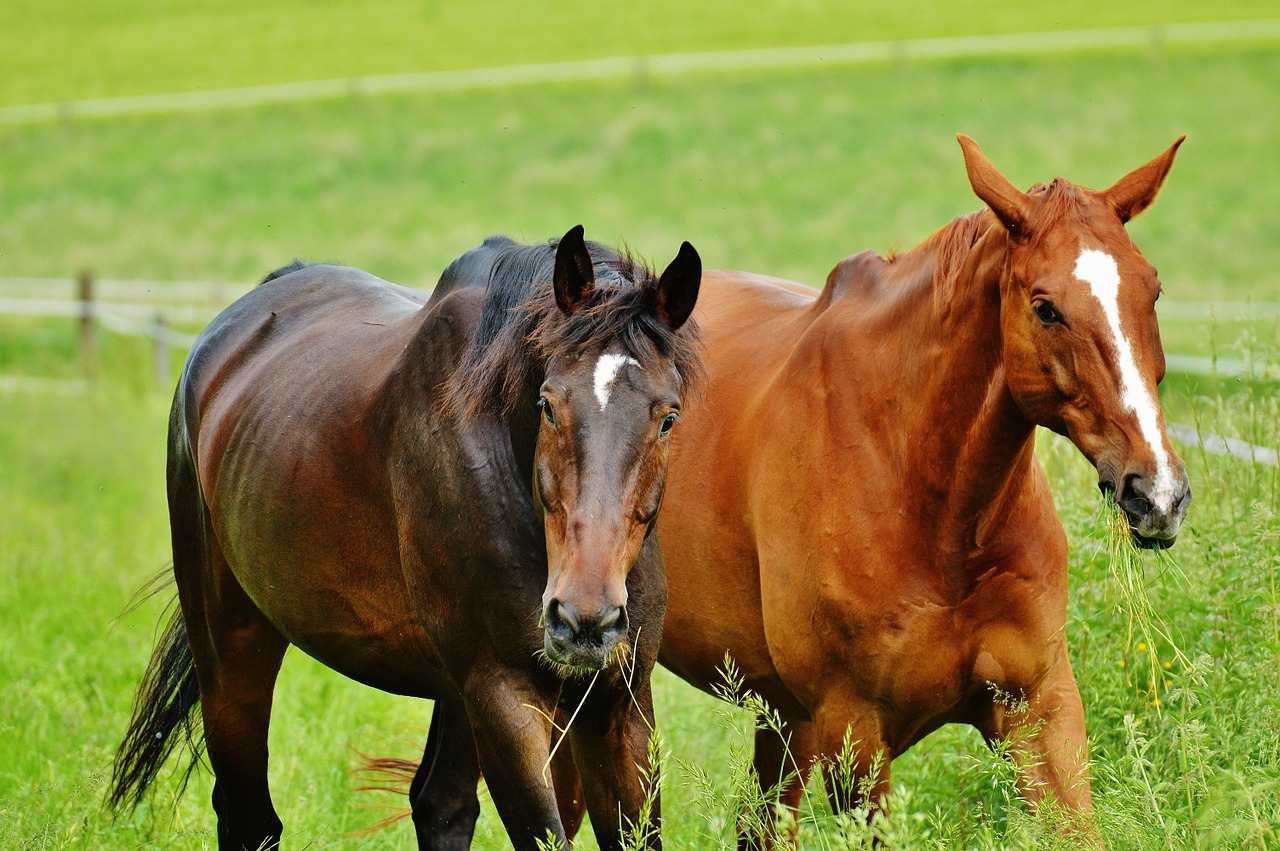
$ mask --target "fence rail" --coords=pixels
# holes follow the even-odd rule
[[[97,372],[96,358],[98,326],[118,334],[152,338],[157,379],[162,387],[169,387],[169,349],[189,349],[198,335],[172,329],[169,323],[202,324],[251,287],[241,284],[180,281],[95,280],[88,272],[75,279],[39,278],[0,278],[0,315],[73,319],[78,325],[85,372],[84,380],[62,380],[0,375],[0,392],[39,392],[59,394],[77,394],[89,391]],[[1268,466],[1280,466],[1278,451],[1177,423],[1167,423],[1170,435],[1184,444],[1202,446],[1207,452]],[[1160,313],[1182,319],[1211,318],[1253,319],[1280,316],[1280,303],[1185,302],[1161,304]],[[1275,371],[1268,365],[1228,359],[1168,354],[1166,359],[1169,370],[1222,377],[1271,375]]]
[[[158,345],[189,348],[197,336],[170,328],[171,324],[202,325],[228,304],[253,288],[250,284],[221,282],[96,279],[87,272],[76,278],[0,277],[0,315],[74,319],[80,321],[86,348],[92,348],[91,327],[94,323],[116,333],[152,337]],[[1235,321],[1280,318],[1280,302],[1220,302],[1198,301],[1179,302],[1163,300],[1158,308],[1162,318],[1184,321],[1203,320]],[[1168,369],[1195,375],[1225,378],[1280,377],[1280,364],[1226,358],[1166,353]]]
[[[1280,19],[1169,24],[1066,31],[919,39],[785,48],[753,49],[627,57],[312,81],[179,93],[169,93],[0,107],[0,125],[16,125],[69,120],[220,109],[390,94],[467,90],[591,80],[683,76],[688,74],[820,67],[1034,53],[1119,49],[1161,50],[1167,45],[1272,41],[1280,39]]]

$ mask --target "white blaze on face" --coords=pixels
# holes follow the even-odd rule
[[[639,362],[631,357],[621,354],[605,353],[599,359],[594,370],[594,391],[601,410],[605,409],[609,401],[612,385],[622,367],[628,364],[639,366]]]
[[[1151,499],[1159,510],[1166,512],[1171,511],[1174,492],[1174,477],[1158,419],[1158,405],[1138,370],[1129,340],[1121,330],[1118,301],[1120,280],[1117,264],[1111,255],[1095,249],[1082,249],[1076,263],[1074,272],[1077,278],[1088,284],[1101,306],[1109,324],[1115,346],[1121,378],[1121,399],[1124,406],[1135,413],[1143,436],[1151,448],[1157,468]]]

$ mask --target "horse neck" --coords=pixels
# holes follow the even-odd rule
[[[531,486],[534,455],[539,427],[539,414],[535,404],[546,365],[534,359],[516,400],[506,412],[496,413],[488,410],[467,414],[460,412],[447,398],[445,388],[464,359],[470,332],[456,335],[442,332],[442,324],[427,306],[419,313],[420,324],[401,354],[397,366],[390,373],[380,395],[379,414],[380,428],[401,428],[418,452],[427,452],[440,441],[440,432],[453,434],[458,448],[470,456],[462,462],[475,468],[491,467],[511,479]],[[422,398],[424,388],[430,388],[425,406]]]
[[[920,505],[919,521],[935,531],[938,559],[961,562],[983,544],[990,520],[999,516],[1032,471],[1034,426],[1019,410],[1006,383],[1000,332],[1001,283],[1006,267],[1008,246],[1006,232],[988,215],[960,218],[909,253],[895,257],[885,268],[884,293],[894,293],[895,304],[845,345],[865,345],[869,333],[893,366],[899,396],[892,420],[884,428],[897,436],[900,487],[912,489]]]

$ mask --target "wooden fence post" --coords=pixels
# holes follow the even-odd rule
[[[86,379],[90,381],[96,380],[98,373],[97,336],[94,296],[94,279],[91,271],[83,269],[78,278],[78,289],[80,308],[78,327],[82,364]]]
[[[169,380],[169,336],[167,324],[163,313],[157,312],[154,318],[153,327],[155,372],[158,383],[161,389],[167,388]]]

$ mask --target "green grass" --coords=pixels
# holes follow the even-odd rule
[[[200,773],[171,816],[173,779],[162,777],[153,807],[113,825],[97,809],[101,788],[152,645],[160,600],[114,623],[137,586],[168,562],[163,491],[165,396],[127,374],[149,376],[148,352],[108,338],[102,349],[113,370],[101,390],[79,398],[8,394],[0,427],[0,518],[0,619],[10,627],[0,639],[0,734],[0,847],[61,848],[214,847],[209,775]],[[1147,555],[1136,560],[1153,617],[1170,641],[1143,635],[1113,576],[1114,561],[1092,469],[1063,439],[1047,437],[1040,447],[1072,545],[1068,633],[1091,732],[1099,823],[1112,849],[1280,847],[1280,726],[1279,541],[1275,519],[1280,503],[1276,472],[1182,448],[1197,496],[1174,556],[1180,571],[1163,570]],[[405,822],[367,839],[348,836],[383,815],[360,804],[399,804],[395,798],[352,794],[346,771],[357,762],[350,747],[377,754],[415,755],[425,736],[427,704],[380,693],[344,679],[297,652],[289,653],[279,685],[272,729],[272,787],[293,847],[408,848],[413,844]],[[948,727],[894,762],[893,821],[872,827],[830,816],[816,787],[802,815],[807,848],[855,847],[872,833],[886,834],[895,848],[1055,848],[1053,819],[1029,817],[1018,800],[1010,765],[986,750],[975,731]],[[660,672],[656,679],[658,714],[665,743],[664,836],[672,848],[728,848],[746,778],[750,718]],[[1259,423],[1254,439],[1280,445],[1278,401],[1239,394],[1179,402],[1197,406],[1209,429],[1234,421]],[[501,824],[486,805],[477,847],[507,847]]]
[[[10,0],[0,12],[0,106],[99,97],[184,91],[367,75],[510,65],[604,57],[995,33],[1008,33],[1276,17],[1276,8],[1267,0],[1235,0],[1229,5],[1147,0],[1124,4],[1093,0],[1051,5],[995,0],[981,7],[924,1],[868,0],[855,4],[824,0],[753,5],[748,15],[733,1],[608,3],[573,0],[519,5],[503,1],[381,0],[377,2],[280,0],[267,5],[249,0],[227,0],[213,5],[154,0],[91,4],[80,0]]]
[[[1189,133],[1161,200],[1130,227],[1136,241],[1161,270],[1169,300],[1276,300],[1280,249],[1269,212],[1280,205],[1280,113],[1272,108],[1280,49],[1264,45],[1229,50],[1175,49],[685,77],[354,100],[207,113],[0,129],[0,276],[68,276],[89,267],[102,277],[251,281],[294,256],[350,262],[402,283],[428,287],[449,260],[493,231],[538,240],[581,222],[601,241],[623,241],[662,264],[689,238],[710,266],[743,268],[820,284],[835,261],[861,248],[907,248],[959,213],[976,208],[953,134],[967,131],[1019,186],[1058,175],[1101,187]],[[168,563],[162,465],[167,392],[156,391],[147,342],[103,334],[100,388],[86,396],[0,395],[0,825],[0,848],[202,848],[215,846],[208,775],[199,774],[171,817],[172,778],[164,778],[152,807],[113,825],[96,806],[152,644],[160,600],[114,623],[136,587]],[[1280,848],[1280,612],[1277,472],[1183,447],[1196,497],[1170,571],[1140,559],[1149,610],[1170,640],[1143,637],[1116,586],[1094,471],[1065,440],[1045,438],[1040,447],[1072,546],[1069,639],[1089,718],[1100,826],[1112,849]],[[740,4],[559,4],[551,14],[508,13],[509,4],[311,4],[220,3],[216,12],[170,3],[23,2],[0,9],[0,105],[367,74],[677,51],[1274,16],[1270,4],[986,4],[980,18],[962,3],[793,3],[742,14]],[[356,762],[348,748],[409,756],[423,745],[428,706],[358,686],[291,651],[280,680],[271,742],[273,791],[293,847],[411,847],[406,824],[365,840],[345,837],[382,814],[360,808],[344,771]],[[1030,818],[1017,800],[1010,770],[970,729],[946,728],[894,763],[894,818],[887,828],[837,822],[816,799],[804,810],[806,847],[844,849],[880,829],[895,848],[1029,848],[1062,845],[1051,817]],[[655,694],[668,757],[663,804],[668,848],[730,846],[752,720],[659,671]],[[1171,374],[1161,393],[1170,418],[1273,447],[1280,445],[1280,389],[1274,373],[1238,381]],[[74,379],[80,370],[70,322],[0,318],[0,372]],[[1280,363],[1280,321],[1164,321],[1168,351]],[[487,807],[477,847],[508,847],[500,823]]]
[[[1085,185],[1104,186],[1156,154],[1182,132],[1190,134],[1159,202],[1131,226],[1135,240],[1161,269],[1169,299],[1274,299],[1280,243],[1269,237],[1266,210],[1280,206],[1274,149],[1280,137],[1280,113],[1262,108],[1280,74],[1280,50],[1249,49],[1222,54],[1169,50],[1163,59],[1127,54],[988,61],[610,83],[333,102],[167,117],[1,130],[0,275],[68,276],[85,266],[105,277],[250,281],[294,256],[343,260],[404,283],[429,286],[447,261],[493,231],[538,240],[582,221],[589,235],[607,241],[625,240],[662,263],[683,238],[695,242],[708,266],[757,269],[819,285],[837,259],[864,248],[910,247],[957,214],[976,208],[953,135],[963,129],[983,143],[989,156],[1020,186],[1061,174]]]

